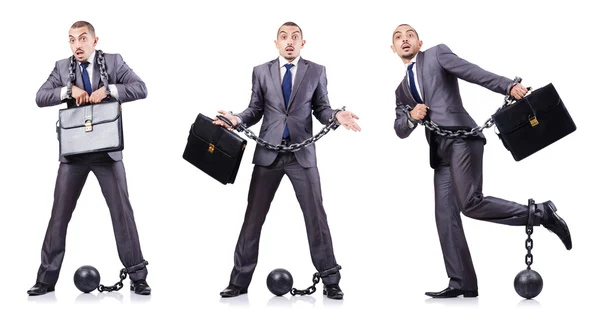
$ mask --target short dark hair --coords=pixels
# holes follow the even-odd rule
[[[95,36],[95,30],[92,24],[86,21],[76,21],[71,27],[71,29],[75,29],[85,27],[87,27],[90,33],[94,38]]]
[[[283,26],[291,26],[298,27],[301,35],[301,39],[303,37],[303,33],[301,28],[296,23],[289,21],[287,22],[286,22],[280,26],[277,32],[277,36],[276,37],[278,38],[280,30]]]
[[[411,25],[407,24],[401,24],[397,26],[396,29],[399,27],[403,26],[407,26],[412,28],[412,29],[415,33],[417,35],[417,39],[419,39],[419,36],[416,30]],[[394,39],[394,34],[393,37]]]

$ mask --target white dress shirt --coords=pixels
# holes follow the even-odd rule
[[[280,76],[281,82],[282,84],[283,80],[285,74],[287,70],[284,65],[290,63],[294,65],[290,70],[292,79],[292,88],[293,86],[297,69],[299,60],[299,56],[295,58],[292,62],[290,62],[286,59],[280,55],[278,59],[279,59],[280,71]]]
[[[90,84],[92,85],[92,90],[94,86],[92,84],[94,71],[95,51],[89,56],[88,60],[89,64],[86,69],[87,72],[90,80]],[[111,96],[117,100],[119,99],[118,89],[117,89],[116,85],[112,84],[109,84],[108,86],[111,93]],[[67,88],[66,86],[61,88],[61,100],[65,100],[67,97]],[[81,66],[81,62],[77,61],[78,64],[80,68],[80,70],[83,70],[83,67]]]

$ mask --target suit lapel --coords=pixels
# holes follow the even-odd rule
[[[295,76],[289,103],[288,106],[288,110],[291,105],[292,104],[304,77],[308,69],[309,65],[304,59],[300,58],[298,62],[298,67]]]
[[[76,78],[75,81],[75,86],[83,90],[85,90],[85,88],[83,84],[82,75],[81,68],[82,70],[82,68],[78,61],[75,61],[76,68],[75,73]]]
[[[285,111],[285,103],[281,84],[280,67],[278,59],[276,59],[270,63],[270,71],[271,77],[274,87],[276,90],[278,98],[280,98],[281,106]]]
[[[98,52],[96,52],[93,65],[93,74],[92,78],[93,80],[91,81],[92,91],[94,91],[98,89],[100,84],[100,71],[98,61]]]
[[[411,107],[415,107],[417,103],[414,99],[410,91],[409,87],[408,78],[405,76],[400,85],[400,89],[401,101],[410,103]]]
[[[417,70],[417,77],[419,85],[419,87],[423,102],[427,102],[425,98],[425,94],[423,86],[423,76],[424,58],[424,54],[423,52],[419,52],[416,60]]]

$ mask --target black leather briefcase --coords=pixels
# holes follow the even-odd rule
[[[190,130],[186,147],[183,154],[183,158],[202,171],[223,184],[234,183],[247,142],[247,141],[239,136],[234,132],[220,126],[214,125],[212,119],[202,114],[198,115]]]
[[[499,132],[498,135],[507,150],[511,152],[515,160],[519,161],[546,147],[576,130],[576,126],[566,108],[558,93],[552,84],[549,84],[534,91],[520,100],[508,105],[497,112],[492,117]]]

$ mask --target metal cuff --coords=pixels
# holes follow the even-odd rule
[[[319,272],[319,276],[322,277],[326,277],[337,273],[343,268],[339,265],[337,265],[332,268],[328,269],[324,271]]]
[[[522,79],[521,77],[516,76],[513,80],[511,84],[509,86],[507,90],[507,91],[506,95],[510,97],[510,93],[512,89],[516,84],[521,83]]]
[[[528,211],[529,209],[528,216],[528,220],[527,227],[533,227],[534,225],[534,220],[536,205],[533,199],[529,199],[528,202]]]
[[[149,263],[147,261],[143,261],[143,262],[133,266],[129,267],[126,268],[127,273],[134,273],[145,268]]]
[[[409,111],[406,112],[406,113],[409,120],[410,121],[414,124],[412,125],[418,125],[419,123],[419,121],[412,118]]]
[[[331,119],[330,117],[329,122],[335,122],[335,126],[332,127],[333,130],[337,129],[340,125],[336,118],[337,113],[342,112],[340,111],[345,111],[346,106],[344,106],[340,109],[336,109],[332,114]]]

